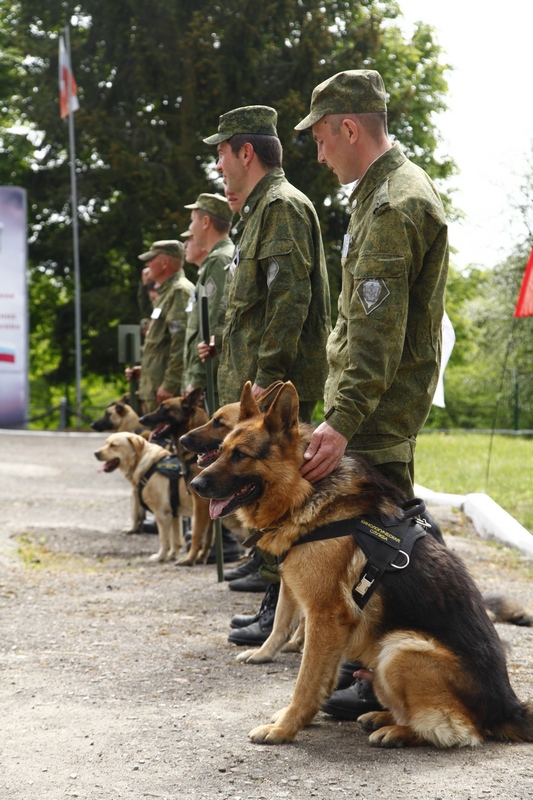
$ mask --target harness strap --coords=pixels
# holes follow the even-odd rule
[[[155,472],[159,472],[169,479],[169,483],[170,499],[173,518],[178,516],[179,502],[179,479],[182,475],[181,465],[178,459],[173,456],[164,456],[153,464],[139,481],[138,488],[138,496],[140,504],[147,510],[152,511],[143,499],[142,492],[147,483]]]
[[[352,592],[355,603],[361,608],[365,606],[376,588],[385,571],[401,570],[409,565],[411,552],[417,540],[426,535],[426,528],[431,526],[426,521],[420,518],[426,507],[424,501],[416,498],[403,505],[403,516],[401,520],[366,515],[350,519],[333,522],[310,531],[291,545],[296,546],[311,542],[352,535],[356,543],[367,557],[367,561],[359,576],[358,581]],[[288,553],[284,553],[278,560],[278,564],[282,563]]]

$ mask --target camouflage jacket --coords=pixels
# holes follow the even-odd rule
[[[187,324],[185,338],[184,366],[181,386],[183,391],[190,385],[205,388],[207,384],[205,364],[201,362],[198,352],[198,343],[203,340],[200,324],[199,301],[199,287],[203,285],[208,301],[209,329],[211,334],[215,334],[221,300],[223,296],[227,272],[226,268],[233,258],[235,246],[229,237],[225,237],[215,244],[213,248],[203,261],[199,273],[199,278],[190,302],[187,308]],[[213,369],[215,384],[218,364],[218,359],[213,359]]]
[[[407,159],[397,143],[371,165],[351,195],[351,216],[342,251],[342,282],[338,320],[328,342],[329,373],[325,393],[325,418],[330,425],[347,438],[385,436],[389,441],[399,439],[396,453],[388,453],[388,460],[410,462],[412,446],[406,439],[416,435],[425,422],[437,383],[440,362],[441,334],[448,260],[448,240],[446,220],[438,192],[426,173]]]
[[[153,310],[149,328],[145,338],[142,354],[139,393],[141,400],[153,401],[155,394],[160,386],[173,394],[178,394],[180,390],[182,372],[186,322],[185,310],[194,287],[181,270],[176,279],[173,275],[163,283],[159,290],[158,305]]]
[[[241,211],[244,225],[230,270],[232,278],[229,288],[218,377],[218,385],[221,403],[233,402],[239,399],[243,384],[249,380],[265,388],[275,380],[292,380],[302,400],[317,400],[322,396],[327,367],[325,347],[330,327],[329,288],[320,229],[315,209],[309,199],[287,181],[280,167],[267,173],[254,188]]]

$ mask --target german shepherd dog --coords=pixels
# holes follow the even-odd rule
[[[147,439],[150,437],[150,429],[141,423],[139,416],[129,404],[121,400],[110,403],[107,407],[102,417],[90,424],[90,427],[97,432],[105,432],[109,431],[118,432],[131,432],[142,436]]]
[[[373,671],[375,695],[386,711],[369,712],[358,718],[375,746],[391,747],[433,744],[438,747],[473,746],[490,739],[520,742],[533,741],[533,703],[521,703],[510,686],[503,647],[486,613],[480,593],[461,560],[429,535],[416,541],[408,568],[386,573],[362,610],[354,601],[352,593],[367,560],[353,536],[297,544],[300,538],[318,527],[339,520],[371,514],[402,520],[404,496],[359,456],[346,456],[332,473],[313,486],[299,472],[312,430],[298,422],[298,397],[291,382],[281,387],[266,414],[260,411],[247,382],[241,397],[240,421],[223,441],[218,459],[192,482],[198,493],[211,499],[212,518],[236,511],[243,523],[261,533],[260,546],[279,558],[285,556],[281,568],[284,591],[305,611],[306,629],[303,657],[291,703],[275,715],[272,723],[254,728],[249,734],[253,742],[277,744],[293,740],[300,729],[312,721],[326,697],[332,693],[342,660],[360,661]]]
[[[181,440],[186,439],[189,431],[209,424],[209,418],[203,403],[203,388],[196,388],[191,393],[163,401],[155,411],[142,416],[140,421],[152,430],[152,436],[169,436],[184,468],[184,479],[188,491],[190,491],[193,510],[193,518],[192,533],[189,552],[177,562],[182,566],[191,566],[197,563],[206,563],[214,541],[214,527],[209,515],[209,501],[199,496],[195,491],[190,489],[192,479],[199,474],[201,466],[197,461],[196,453],[189,450]],[[226,527],[242,541],[247,534],[235,516],[231,515],[225,522]]]

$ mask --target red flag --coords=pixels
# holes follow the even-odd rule
[[[526,268],[516,307],[514,314],[515,317],[523,317],[533,315],[533,250],[532,248]]]
[[[70,65],[70,59],[62,34],[59,39],[59,79],[60,101],[60,114],[62,119],[70,113],[79,109],[79,104],[77,96],[77,87]],[[69,80],[70,82],[70,105],[69,102]]]

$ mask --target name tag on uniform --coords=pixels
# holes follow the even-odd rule
[[[152,313],[151,315],[151,319],[158,319],[160,316],[162,312],[162,309],[159,307],[155,307],[157,308],[154,308]]]
[[[346,258],[348,254],[350,242],[350,234],[345,234],[343,239],[342,254],[341,254],[343,258]]]

